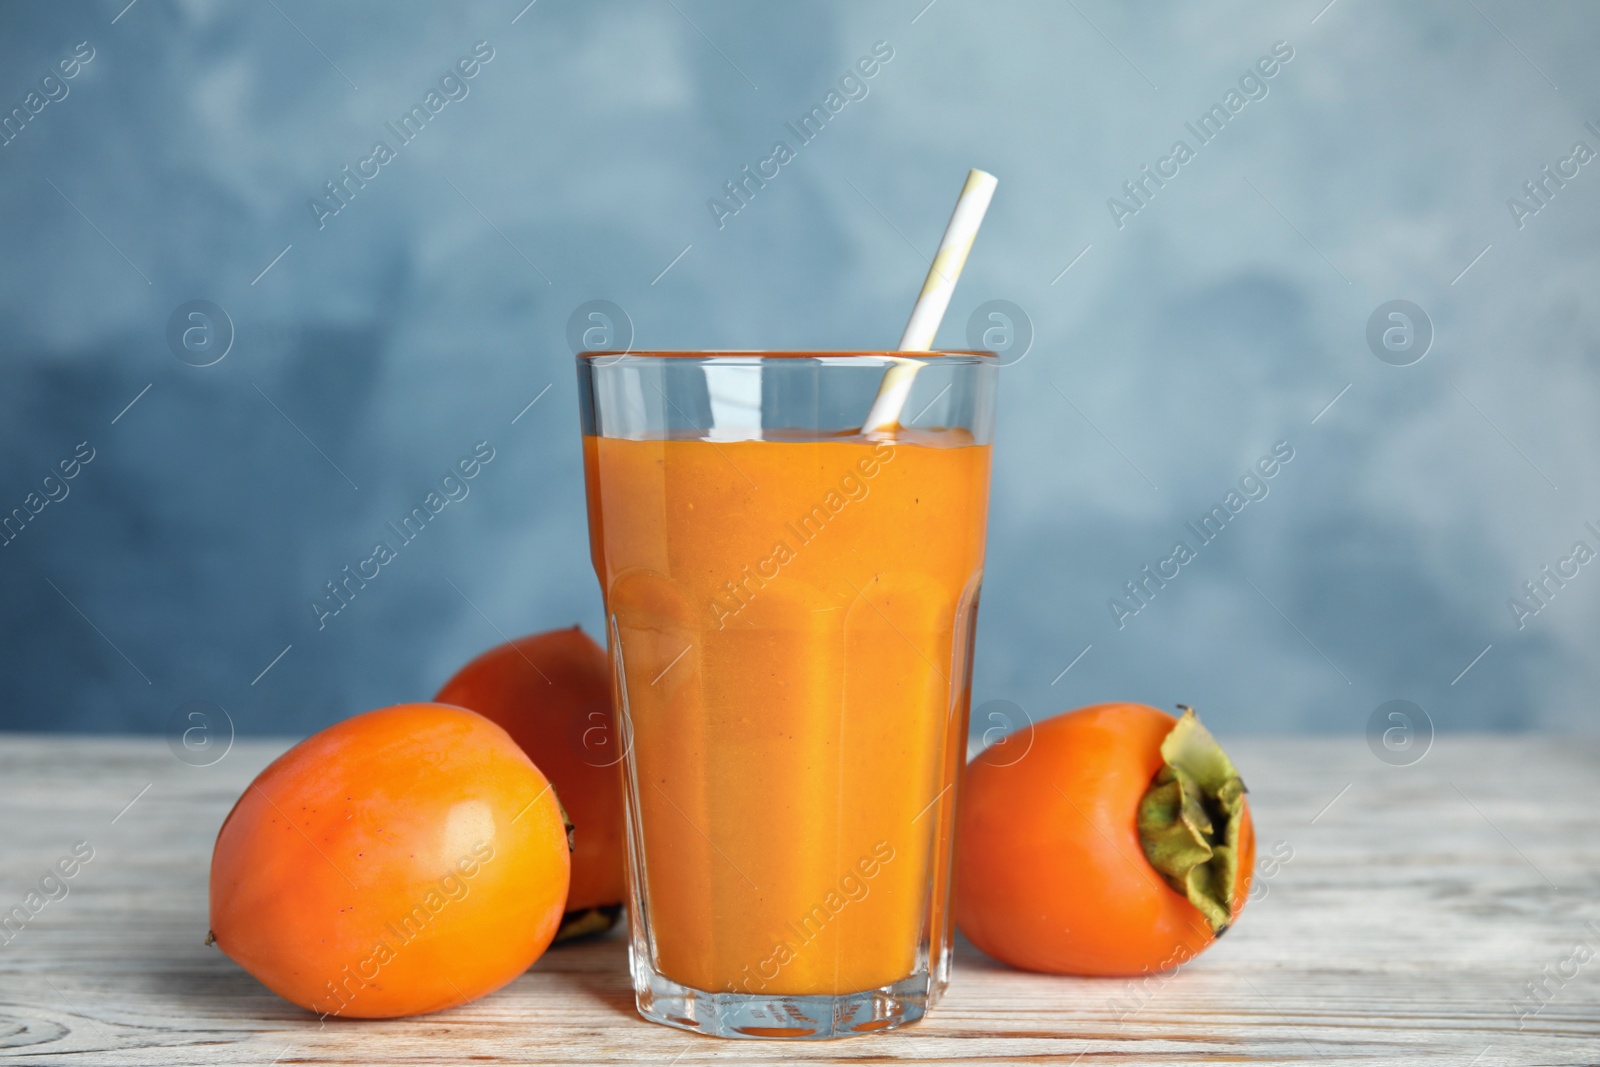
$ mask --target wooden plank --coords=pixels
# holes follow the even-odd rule
[[[203,941],[206,928],[206,873],[211,842],[233,799],[283,743],[242,742],[214,767],[186,767],[157,739],[101,739],[0,735],[0,910],[19,902],[47,867],[84,840],[95,850],[63,899],[50,903],[0,948],[0,1062],[35,1064],[458,1064],[470,1062],[676,1064],[815,1061],[1173,1063],[1225,1060],[1276,1063],[1592,1064],[1600,1060],[1600,954],[1567,979],[1550,979],[1547,1002],[1528,999],[1523,985],[1558,971],[1580,943],[1600,949],[1600,741],[1442,736],[1419,764],[1394,768],[1375,760],[1361,739],[1231,741],[1229,747],[1250,786],[1264,856],[1276,841],[1294,853],[1219,946],[1175,974],[1137,981],[1069,979],[1012,972],[963,945],[949,997],[923,1025],[834,1043],[721,1042],[643,1023],[634,1015],[621,938],[555,950],[506,990],[459,1009],[418,1020],[322,1023],[274,997]]]

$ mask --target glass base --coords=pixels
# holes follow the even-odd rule
[[[650,1021],[709,1036],[736,1039],[830,1039],[858,1036],[897,1028],[920,1020],[938,997],[930,976],[926,971],[884,987],[846,994],[774,995],[705,992],[675,983],[635,958],[636,1001],[639,1012]]]

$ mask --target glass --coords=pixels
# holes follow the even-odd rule
[[[623,744],[630,888],[630,958],[639,1012],[654,1021],[716,1036],[828,1038],[891,1028],[920,1019],[946,987],[952,953],[949,890],[955,792],[965,750],[973,641],[984,551],[997,359],[989,353],[686,352],[582,354],[579,371],[591,552],[602,589]],[[886,368],[907,358],[920,364],[900,427],[888,432],[860,432]]]

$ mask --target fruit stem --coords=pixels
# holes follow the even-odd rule
[[[1191,708],[1179,704],[1184,713],[1160,746],[1164,762],[1140,803],[1137,822],[1141,845],[1148,860],[1174,890],[1183,895],[1202,913],[1216,937],[1225,932],[1231,920],[1233,898],[1239,875],[1239,838],[1246,789],[1231,761]]]

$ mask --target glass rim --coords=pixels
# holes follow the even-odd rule
[[[912,359],[917,360],[943,358],[955,361],[970,359],[986,362],[999,360],[999,354],[988,350],[943,349],[918,351],[853,349],[831,350],[782,349],[776,350],[733,349],[631,350],[596,350],[577,353],[576,358],[581,361],[604,359],[614,361],[624,358],[650,360],[727,358],[738,359]]]

